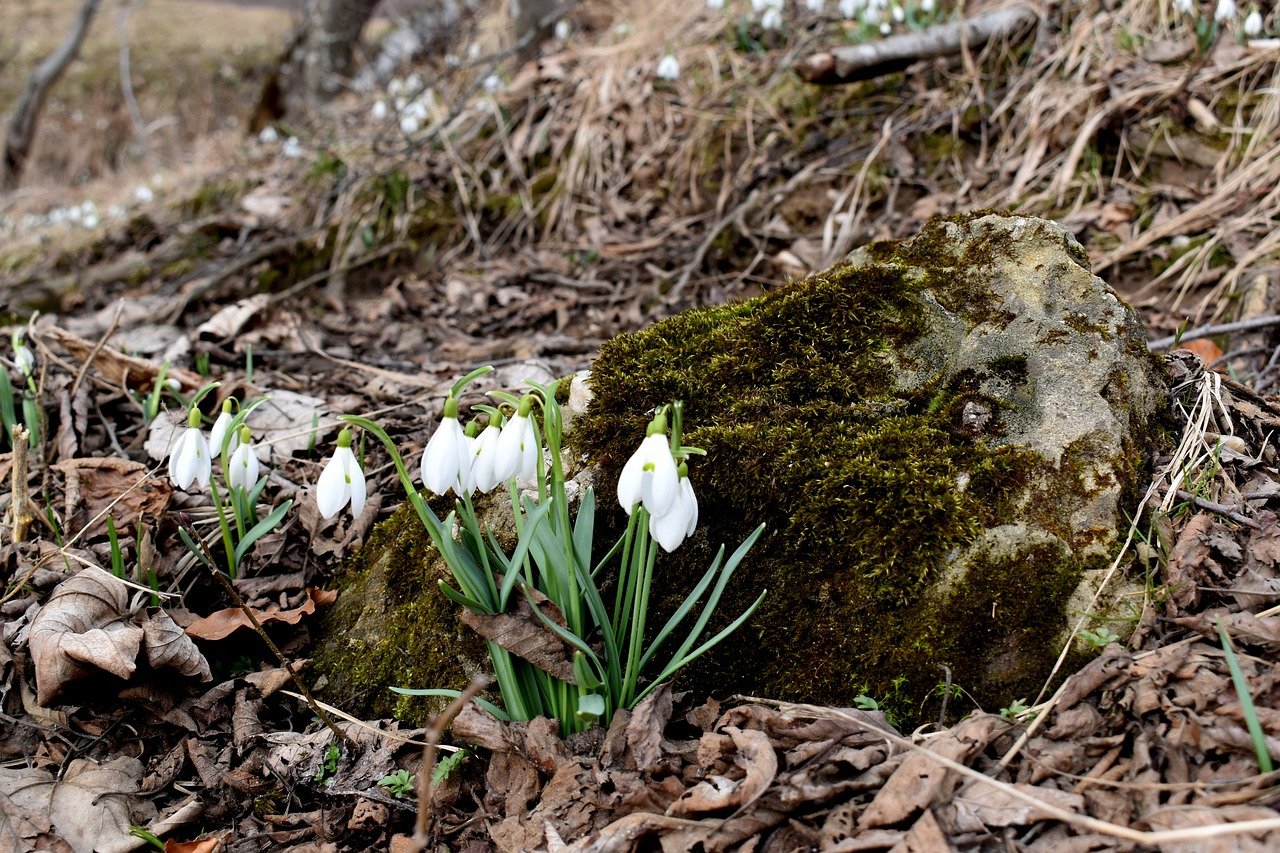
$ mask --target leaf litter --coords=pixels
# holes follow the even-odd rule
[[[910,235],[929,214],[1011,201],[1067,222],[1120,291],[1137,302],[1156,331],[1221,313],[1231,287],[1257,315],[1252,287],[1275,235],[1275,105],[1258,107],[1256,123],[1218,108],[1222,91],[1273,99],[1274,56],[1222,43],[1201,62],[1169,31],[1153,33],[1141,51],[1095,55],[1079,28],[1064,27],[1020,57],[995,45],[960,72],[941,63],[912,72],[911,83],[831,95],[812,116],[790,90],[782,52],[726,53],[712,93],[658,92],[638,68],[650,46],[643,27],[604,53],[570,47],[515,75],[492,103],[469,98],[467,75],[440,69],[441,88],[457,87],[447,144],[386,164],[353,158],[331,188],[311,165],[259,157],[230,167],[237,189],[195,222],[177,208],[146,211],[84,255],[55,256],[2,278],[16,301],[33,292],[62,303],[32,324],[58,477],[39,483],[35,542],[5,543],[0,739],[12,783],[0,780],[0,848],[133,850],[129,826],[144,826],[179,850],[391,850],[406,845],[418,804],[377,785],[396,770],[423,773],[414,732],[391,720],[338,721],[338,740],[290,688],[292,676],[245,625],[249,620],[177,541],[179,523],[213,543],[217,523],[206,495],[173,493],[153,473],[182,418],[173,400],[148,423],[143,403],[164,376],[187,395],[207,380],[193,367],[203,358],[227,395],[272,397],[251,422],[270,468],[269,505],[302,498],[319,473],[335,412],[375,410],[412,455],[452,378],[477,362],[496,362],[506,385],[581,369],[602,341],[687,306],[749,296],[788,275],[800,275],[873,238]],[[900,732],[879,712],[657,691],[607,730],[563,742],[550,722],[504,723],[467,704],[445,736],[470,753],[433,787],[429,805],[435,850],[1264,850],[1280,846],[1273,775],[1262,774],[1217,629],[1228,631],[1270,754],[1280,756],[1280,696],[1274,662],[1280,635],[1280,487],[1273,436],[1280,423],[1273,338],[1265,329],[1172,355],[1180,428],[1188,427],[1206,356],[1250,384],[1224,379],[1214,422],[1189,431],[1200,464],[1168,492],[1166,512],[1148,515],[1136,567],[1151,577],[1128,645],[1108,644],[1043,702]],[[305,680],[310,619],[331,599],[336,568],[391,506],[374,494],[362,519],[327,522],[308,514],[251,553],[234,588]],[[1152,206],[1129,180],[1083,169],[1088,140],[1116,131],[1115,162],[1153,162]],[[565,651],[525,613],[489,623],[494,638],[554,667]],[[1162,17],[1146,2],[1081,7],[1096,32],[1143,32]],[[689,16],[683,37],[714,44],[722,29],[688,5],[650,18]],[[419,217],[448,230],[447,251],[423,253]],[[368,449],[374,492],[395,494],[385,456]],[[127,558],[124,581],[109,572],[108,517]],[[418,209],[372,189],[391,178],[408,182]],[[930,156],[938,128],[955,129],[958,156]],[[724,151],[722,190],[707,184],[707,150]],[[1183,104],[1191,120],[1171,127],[1155,104]],[[611,23],[617,11],[586,1],[583,19]],[[793,53],[833,36],[816,23]],[[869,161],[878,173],[874,186],[850,181]],[[1218,144],[1220,131],[1254,139],[1243,147]],[[980,98],[974,121],[953,108]],[[542,174],[550,151],[563,168]],[[726,114],[730,97],[751,107]]]

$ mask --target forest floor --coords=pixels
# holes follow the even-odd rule
[[[429,793],[434,850],[721,850],[1265,850],[1280,847],[1280,807],[1270,762],[1280,755],[1280,483],[1274,443],[1280,358],[1273,322],[1280,291],[1280,50],[1275,42],[1197,30],[1165,0],[1037,6],[1042,23],[1028,36],[863,82],[818,87],[797,78],[795,63],[832,45],[879,38],[875,29],[791,4],[782,31],[763,31],[745,4],[583,1],[570,12],[571,32],[522,68],[501,53],[504,15],[488,8],[457,31],[458,57],[428,60],[387,90],[347,97],[326,122],[247,139],[240,133],[272,50],[267,38],[243,43],[226,97],[184,118],[173,93],[141,105],[151,121],[173,116],[174,137],[151,156],[119,146],[124,178],[103,161],[90,132],[53,120],[79,159],[60,163],[48,141],[29,190],[0,201],[0,288],[36,359],[27,406],[18,370],[12,422],[39,423],[36,446],[0,456],[3,482],[28,465],[29,535],[3,537],[0,672],[0,849],[125,850],[151,836],[173,851],[411,849],[423,741],[437,733],[327,708],[347,741],[341,746],[182,535],[222,553],[211,496],[173,490],[162,462],[192,392],[218,379],[217,397],[271,397],[253,423],[269,474],[262,504],[296,509],[244,556],[233,586],[307,684],[311,623],[335,594],[342,563],[396,504],[394,472],[376,447],[367,448],[371,503],[357,520],[325,522],[315,510],[314,487],[343,413],[376,413],[410,459],[423,445],[450,383],[478,364],[495,364],[500,387],[585,369],[601,342],[687,308],[754,295],[828,265],[869,240],[911,236],[931,215],[996,206],[1060,220],[1078,236],[1102,276],[1139,309],[1153,339],[1216,322],[1235,329],[1199,337],[1167,359],[1180,442],[1152,459],[1153,479],[1117,568],[1149,581],[1125,634],[1083,633],[1099,656],[1002,709],[977,709],[954,697],[944,721],[901,733],[875,708],[820,708],[702,692],[658,693],[596,741],[566,744],[541,724],[500,726],[469,709],[453,723],[453,738],[475,745]],[[119,58],[106,44],[57,115],[123,101],[100,74]],[[51,215],[89,200],[122,207],[91,227]],[[678,80],[656,79],[656,63],[669,50],[681,61]],[[182,158],[217,119],[224,141]],[[270,17],[256,33],[285,32],[288,18]],[[145,199],[128,188],[156,169]],[[125,576],[130,591],[87,567]]]

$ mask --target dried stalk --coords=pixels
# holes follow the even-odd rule
[[[23,425],[14,424],[11,432],[12,444],[14,449],[11,472],[11,495],[12,541],[16,543],[25,541],[29,527],[33,520],[29,510],[28,474],[29,470],[29,432]]]

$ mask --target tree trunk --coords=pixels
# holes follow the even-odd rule
[[[309,0],[307,8],[307,36],[303,43],[303,61],[306,92],[310,99],[321,102],[331,99],[347,89],[353,72],[355,49],[365,26],[372,16],[380,0]]]
[[[28,79],[13,110],[0,162],[0,191],[7,191],[16,187],[26,165],[42,108],[49,91],[77,55],[100,4],[100,0],[85,0],[71,29],[57,49],[38,66]]]

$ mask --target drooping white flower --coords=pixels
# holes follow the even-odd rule
[[[1221,23],[1235,18],[1237,13],[1237,8],[1234,0],[1218,0],[1214,15],[1214,21]]]
[[[150,204],[154,199],[154,191],[148,186],[144,184],[136,187],[133,191],[133,197],[135,201],[144,204]]]
[[[179,488],[185,490],[194,482],[203,488],[208,484],[211,473],[211,458],[208,443],[200,428],[201,418],[199,410],[193,407],[189,412],[188,421],[189,426],[178,439],[172,450],[169,461],[169,473],[171,481]]]
[[[771,6],[764,13],[761,18],[761,25],[763,30],[768,31],[777,31],[782,29],[783,21],[781,10]]]
[[[527,396],[522,399],[516,413],[502,429],[496,444],[493,475],[501,482],[506,482],[514,476],[519,480],[531,480],[536,476],[541,453],[541,449],[529,414],[532,408],[533,398]]]
[[[287,158],[294,159],[301,158],[304,154],[304,149],[298,137],[294,136],[290,136],[281,147],[281,154]]]
[[[857,17],[862,8],[866,4],[861,0],[839,0],[839,13],[846,19],[853,19]]]
[[[572,31],[572,26],[568,19],[562,18],[556,22],[554,29],[554,35],[557,40],[562,41],[566,41],[569,37]]]
[[[325,519],[331,518],[350,502],[353,516],[358,517],[363,511],[366,499],[366,483],[364,474],[351,448],[352,439],[350,430],[344,429],[339,433],[336,451],[323,470],[317,483],[316,492],[317,507]]]
[[[936,9],[935,0],[920,0],[919,8],[923,13],[930,14]]]
[[[14,362],[24,377],[30,378],[34,370],[35,360],[33,352],[25,345],[21,331],[16,331],[12,337],[12,344],[14,352]]]
[[[473,450],[472,476],[475,490],[485,494],[502,482],[495,472],[495,464],[498,453],[497,445],[502,431],[496,422],[498,418],[494,417],[477,438]]]
[[[274,126],[268,125],[261,130],[257,138],[261,144],[268,145],[274,144],[279,141],[279,133]]]
[[[1246,35],[1251,38],[1255,38],[1261,34],[1263,27],[1263,19],[1259,9],[1253,8],[1246,17],[1244,23],[1243,28]]]
[[[719,11],[724,9],[724,0],[707,0],[707,7],[712,10]]]
[[[649,527],[650,535],[669,553],[675,550],[696,529],[699,511],[697,499],[687,474],[687,468],[682,464],[679,469],[679,485],[675,501],[670,511],[663,516],[650,516]]]
[[[666,417],[660,413],[650,425],[647,436],[624,466],[617,484],[617,495],[620,505],[629,516],[637,504],[642,503],[651,516],[663,516],[672,509],[679,489],[677,469],[672,454],[666,430]]]
[[[889,21],[882,21],[879,26],[879,30],[882,35],[889,35],[892,31],[892,26]]]
[[[212,426],[209,439],[212,458],[219,458],[223,449],[223,445],[234,417],[231,413],[232,400],[229,398],[223,402],[220,413]],[[228,459],[235,451],[239,443],[239,437],[238,433],[232,433],[229,444],[227,445]]]
[[[891,16],[894,22],[901,23],[905,21],[905,9],[900,4],[894,3],[891,7]]]
[[[753,13],[760,13],[767,5],[766,0],[750,0]]]
[[[490,74],[483,79],[482,84],[485,91],[491,94],[497,92],[502,89],[503,85],[502,80],[497,74]]]
[[[251,445],[249,428],[241,426],[238,437],[239,442],[229,461],[227,472],[229,486],[242,488],[246,491],[251,491],[258,481],[260,469],[260,463]]]
[[[388,114],[389,110],[387,103],[383,99],[378,99],[372,105],[370,114],[373,120],[378,121],[385,119]]]
[[[825,0],[806,0],[806,6],[809,11],[819,13],[824,10]]]
[[[469,452],[462,427],[458,419],[458,401],[451,395],[446,401],[442,421],[424,449],[421,464],[421,475],[424,486],[434,493],[442,495],[452,489],[460,498],[466,492],[471,481],[472,454]]]
[[[672,53],[667,53],[660,60],[655,71],[655,75],[660,79],[667,81],[674,81],[678,79],[680,74],[680,67],[677,59]]]

